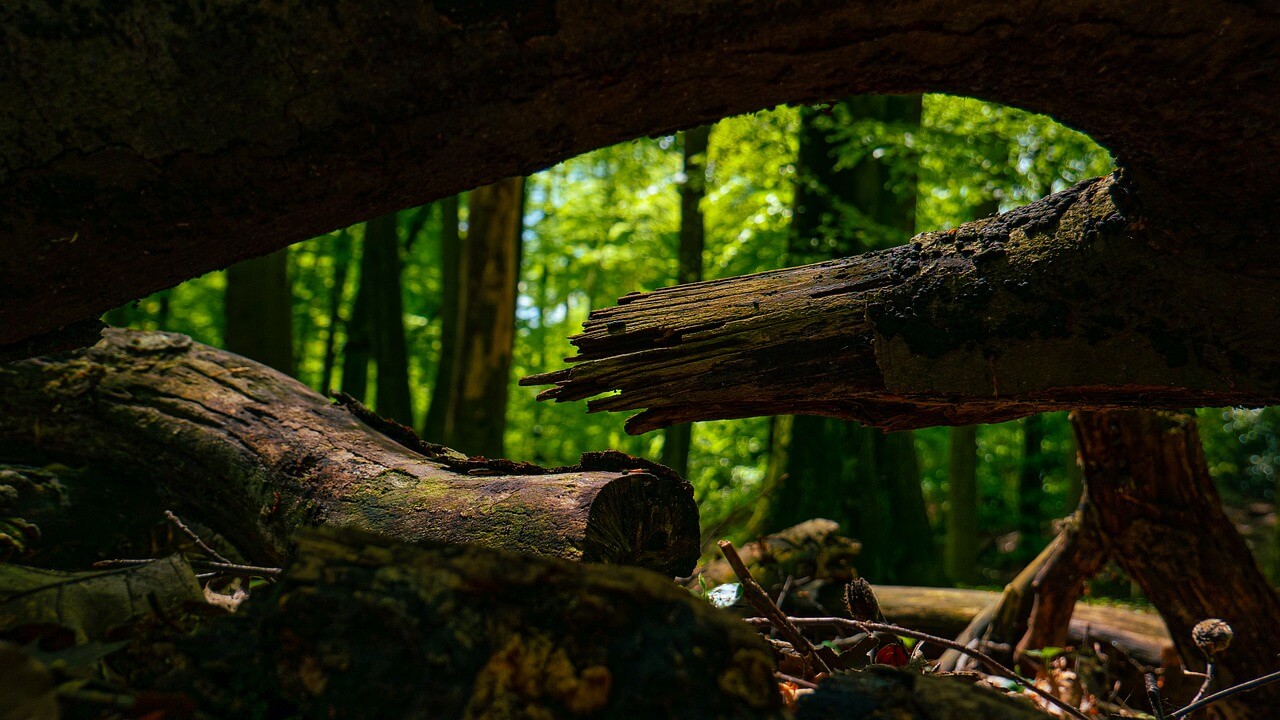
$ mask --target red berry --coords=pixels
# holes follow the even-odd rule
[[[908,665],[909,661],[909,657],[903,645],[896,643],[884,645],[878,649],[875,655],[875,663],[880,664],[889,665],[895,667],[904,667]]]

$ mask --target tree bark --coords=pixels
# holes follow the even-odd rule
[[[461,323],[458,329],[458,353],[454,360],[453,387],[448,391],[449,408],[444,421],[445,443],[470,454],[497,457],[502,455],[515,327],[515,302],[519,275],[524,179],[517,176],[473,191],[468,196],[468,231],[462,247],[464,273],[460,289]]]
[[[1202,251],[1189,250],[1177,256],[1155,250],[1142,222],[1123,209],[1129,199],[1114,177],[1084,183],[1004,215],[968,223],[952,231],[919,234],[910,245],[854,258],[625,296],[618,306],[596,311],[573,341],[579,352],[571,368],[523,379],[522,384],[556,384],[539,396],[567,402],[618,389],[622,393],[589,403],[589,411],[647,408],[627,423],[635,434],[679,422],[795,412],[852,418],[887,429],[1001,421],[1046,409],[1209,406],[1280,403],[1280,325],[1259,308],[1280,307],[1280,287],[1268,280],[1219,272]]]
[[[706,168],[711,126],[703,126],[680,133],[683,146],[683,170],[685,178],[679,187],[681,212],[679,234],[677,283],[681,284],[701,281],[703,277],[703,255],[705,244],[705,225],[700,205],[706,195]],[[688,457],[692,441],[692,425],[685,424],[668,428],[664,433],[661,462],[683,476],[687,474]]]
[[[300,534],[297,556],[271,596],[247,604],[241,612],[216,624],[187,645],[189,672],[167,681],[202,698],[204,709],[221,718],[251,715],[268,705],[280,716],[311,718],[640,718],[782,719],[770,650],[752,629],[655,574],[631,568],[605,568],[470,546],[404,545],[366,534],[328,529]]]
[[[236,264],[227,269],[224,306],[226,325],[224,345],[228,351],[253,359],[286,374],[294,373],[292,293],[288,273],[288,252],[283,249],[271,254]]]
[[[36,453],[63,463],[85,463],[161,487],[180,514],[189,515],[222,533],[254,562],[277,563],[288,554],[290,534],[299,528],[319,524],[364,528],[402,539],[476,543],[559,557],[640,565],[672,575],[688,575],[698,556],[698,521],[691,486],[661,467],[616,453],[587,454],[579,466],[549,470],[504,460],[468,460],[455,451],[417,441],[408,430],[389,424],[380,426],[391,438],[295,381],[251,361],[195,343],[180,335],[110,330],[103,344],[66,357],[35,359],[0,368],[0,452],[19,458]]]
[[[1207,241],[1218,248],[1213,265],[1275,278],[1274,188],[1280,185],[1280,137],[1266,129],[1280,125],[1280,76],[1258,69],[1276,61],[1280,18],[1266,10],[1222,0],[1101,5],[1083,0],[977,5],[938,0],[893,5],[847,0],[798,6],[776,0],[743,6],[725,0],[534,3],[517,9],[503,4],[408,6],[383,0],[289,9],[252,0],[199,8],[178,2],[167,13],[150,4],[127,8],[86,0],[71,14],[51,0],[19,0],[5,8],[0,96],[11,99],[0,119],[0,226],[6,236],[0,274],[0,345],[55,330],[193,276],[344,226],[543,167],[591,149],[777,105],[828,100],[856,93],[953,92],[1050,114],[1108,146],[1125,167],[1166,240],[1188,248]],[[93,323],[44,340],[46,345],[82,341]]]

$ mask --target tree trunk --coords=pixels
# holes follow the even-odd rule
[[[239,263],[227,269],[224,307],[226,322],[224,345],[230,352],[256,360],[287,374],[292,374],[294,369],[292,310],[292,294],[288,274],[288,251],[283,249],[268,255]]]
[[[662,0],[603,5],[592,0],[508,4],[408,6],[384,0],[290,9],[287,17],[272,3],[218,5],[172,14],[89,1],[72,17],[51,0],[21,0],[8,8],[0,67],[0,97],[11,99],[0,123],[0,223],[5,239],[0,275],[0,345],[51,331],[194,276],[345,226],[508,177],[529,173],[594,148],[777,105],[833,99],[859,93],[950,91],[1050,114],[1107,145],[1124,166],[1166,250],[1212,244],[1211,266],[1275,278],[1274,188],[1280,186],[1280,137],[1265,130],[1280,125],[1280,75],[1257,70],[1276,62],[1280,17],[1236,2],[1098,4],[1072,0],[1047,5],[1029,0],[981,5],[935,0],[884,7],[851,0],[806,5],[770,0],[745,6],[720,0]],[[62,343],[85,339],[69,329]]]
[[[297,556],[272,595],[215,624],[190,643],[186,667],[168,682],[195,694],[203,709],[220,718],[253,715],[268,706],[279,716],[310,718],[596,718],[783,719],[770,650],[754,630],[655,574],[631,568],[604,568],[469,546],[405,545],[365,533],[328,530],[301,533]]]
[[[680,218],[677,284],[702,281],[703,276],[703,255],[705,244],[705,225],[700,205],[706,194],[706,170],[710,131],[710,126],[703,126],[680,133],[683,144],[683,171],[686,178],[680,186]],[[687,474],[688,457],[692,441],[692,424],[683,424],[666,429],[664,433],[661,462],[683,476]]]
[[[978,549],[978,500],[976,474],[977,462],[977,428],[974,424],[949,428],[948,500],[947,529],[945,551],[946,574],[954,582],[973,585],[979,582],[977,561]]]
[[[368,375],[373,343],[372,334],[372,313],[371,304],[372,288],[365,281],[366,277],[364,267],[368,251],[368,235],[366,231],[361,242],[361,272],[350,314],[346,324],[346,339],[343,349],[343,359],[341,381],[341,391],[363,402],[366,398],[368,390]]]
[[[617,307],[597,310],[573,342],[580,352],[571,368],[524,379],[523,384],[556,384],[539,396],[569,402],[617,389],[622,393],[589,403],[588,410],[647,409],[627,422],[628,432],[638,433],[681,422],[782,413],[808,413],[850,418],[888,429],[1003,421],[1039,410],[1141,406],[1174,407],[1280,403],[1279,371],[1269,358],[1280,343],[1280,323],[1256,308],[1280,307],[1280,287],[1271,281],[1219,272],[1209,258],[1193,248],[1176,257],[1155,249],[1159,242],[1122,206],[1132,200],[1113,178],[1089,181],[1001,216],[967,223],[952,231],[921,234],[908,246],[812,265],[625,296]],[[1198,298],[1193,304],[1176,301],[1185,294]]]
[[[1084,468],[1085,492],[1079,509],[1052,544],[1006,588],[998,605],[972,622],[959,641],[981,638],[1015,647],[1016,661],[1033,666],[1037,663],[1026,651],[1064,645],[1082,585],[1111,559],[1116,559],[1161,615],[1186,668],[1203,671],[1204,659],[1191,640],[1191,629],[1204,618],[1223,618],[1234,628],[1236,641],[1217,658],[1217,689],[1275,671],[1273,639],[1280,636],[1280,599],[1267,583],[1245,543],[1224,513],[1207,469],[1194,420],[1188,415],[1147,411],[1081,412],[1072,415]],[[1271,708],[1280,698],[1280,689],[1271,686],[1219,703],[1207,711],[1210,717],[1226,720],[1249,720],[1272,716]],[[1180,704],[1195,692],[1195,683],[1177,683],[1169,677],[1165,695]],[[953,653],[943,657],[944,668],[955,667],[958,659]]]
[[[1044,458],[1043,453],[1044,429],[1043,417],[1039,414],[1034,414],[1022,419],[1023,439],[1023,455],[1018,477],[1018,529],[1022,532],[1024,543],[1038,543],[1041,527]]]
[[[410,427],[414,424],[408,373],[408,365],[401,292],[401,265],[396,214],[389,214],[366,223],[362,262],[361,287],[367,293],[366,318],[372,341],[372,357],[377,369],[374,405],[380,414]]]
[[[160,487],[180,514],[189,515],[222,533],[253,561],[275,564],[288,554],[290,535],[299,528],[319,524],[363,528],[401,539],[475,543],[558,557],[640,565],[671,575],[688,575],[698,556],[698,520],[691,487],[664,468],[616,453],[587,454],[579,466],[550,470],[505,460],[469,461],[455,451],[420,442],[408,430],[331,403],[295,381],[248,360],[195,343],[181,335],[112,330],[103,344],[68,357],[33,359],[0,369],[0,452],[19,458],[39,452],[39,460],[87,464]]]
[[[460,289],[462,311],[453,387],[449,392],[449,410],[444,421],[446,443],[469,454],[498,457],[502,454],[515,326],[515,302],[519,270],[524,179],[516,177],[474,190],[469,195],[468,231],[463,248],[462,266],[465,270]]]
[[[437,365],[429,409],[424,421],[422,437],[435,442],[444,442],[451,395],[455,385],[456,360],[461,346],[458,330],[463,300],[460,293],[461,279],[465,272],[459,232],[459,197],[453,196],[441,200],[441,350]]]
[[[342,323],[341,310],[345,296],[348,272],[351,261],[351,238],[349,232],[344,230],[336,235],[333,252],[331,256],[334,267],[329,297],[328,320],[324,346],[321,379],[319,384],[322,394],[329,394],[333,381],[333,373],[336,362],[336,338],[338,330]]]
[[[1222,511],[1220,499],[1210,478],[1193,416],[1181,414],[1131,411],[1107,413],[1077,412],[1072,419],[1084,464],[1087,497],[1084,507],[1111,546],[1113,555],[1160,613],[1187,668],[1203,670],[1204,659],[1191,640],[1191,630],[1199,621],[1213,617],[1225,619],[1236,632],[1231,647],[1217,657],[1218,689],[1276,671],[1275,639],[1280,637],[1280,598],[1271,588],[1239,533]],[[1272,685],[1212,706],[1209,717],[1231,719],[1272,717],[1280,698],[1280,688]]]

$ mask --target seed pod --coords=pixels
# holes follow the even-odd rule
[[[856,620],[875,622],[884,622],[884,617],[872,587],[864,578],[856,578],[846,585],[844,596],[846,608],[852,618]]]
[[[1213,618],[1199,622],[1192,630],[1192,638],[1194,643],[1208,658],[1228,648],[1234,634],[1232,629],[1224,620]]]

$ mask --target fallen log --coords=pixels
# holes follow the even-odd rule
[[[1279,324],[1256,308],[1280,305],[1280,285],[1261,278],[1236,277],[1213,267],[1205,249],[1174,253],[1162,249],[1116,178],[1089,181],[1004,215],[971,222],[949,232],[926,232],[902,247],[823,263],[626,295],[617,306],[594,311],[572,342],[579,351],[569,368],[522,379],[523,385],[555,385],[538,398],[569,402],[607,394],[588,403],[588,411],[644,410],[626,423],[633,434],[685,422],[778,414],[813,414],[852,419],[888,430],[1001,421],[1045,410],[1280,404]],[[1203,299],[1194,304],[1173,301],[1185,293]]]
[[[0,367],[0,457],[87,464],[138,485],[155,486],[179,514],[197,519],[226,537],[254,563],[278,565],[289,554],[289,537],[298,528],[322,524],[366,529],[408,541],[466,542],[568,559],[638,565],[672,576],[689,574],[698,555],[698,517],[690,485],[663,467],[618,453],[587,453],[578,466],[550,469],[510,461],[473,458],[417,440],[407,429],[381,422],[360,407],[335,405],[295,380],[262,365],[174,334],[112,329],[97,346],[58,357],[37,358]]]
[[[238,717],[262,707],[274,707],[277,716],[313,718],[782,718],[771,650],[752,628],[708,605],[657,574],[638,569],[579,564],[471,546],[410,546],[350,530],[321,529],[301,532],[295,557],[272,596],[246,604],[241,611],[188,642],[191,673],[167,679],[167,688],[197,693],[206,709],[221,717]]]

